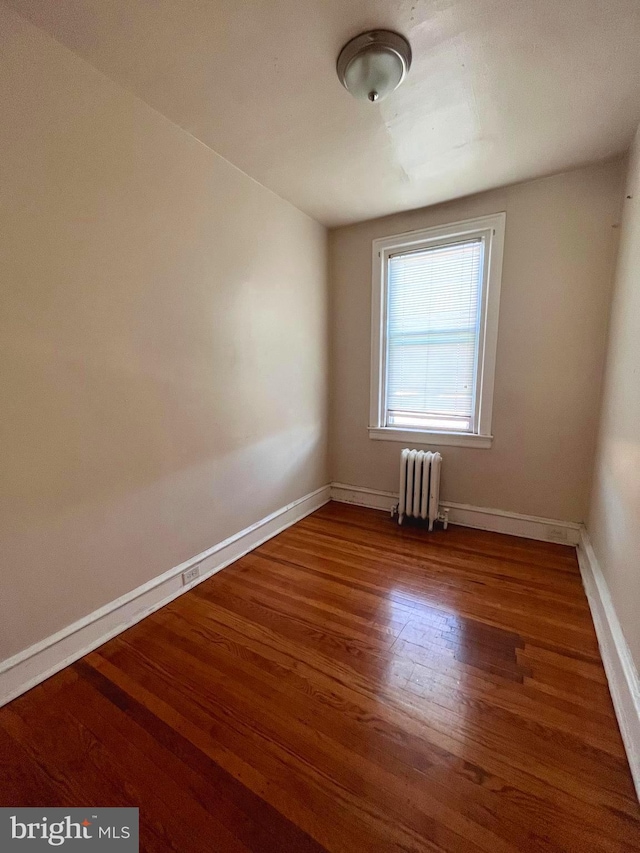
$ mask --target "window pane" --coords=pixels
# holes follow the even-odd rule
[[[478,239],[392,256],[388,262],[387,398],[387,426],[468,431],[472,428],[475,405],[475,383],[481,303],[483,263],[483,241]]]

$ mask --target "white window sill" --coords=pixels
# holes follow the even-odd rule
[[[422,444],[442,446],[452,446],[482,448],[491,448],[493,436],[457,432],[447,432],[401,429],[390,427],[369,427],[368,431],[370,439],[388,441],[399,441],[405,443]]]

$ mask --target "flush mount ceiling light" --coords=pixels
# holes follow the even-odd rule
[[[374,30],[360,35],[351,40],[342,48],[337,61],[337,72],[342,85],[357,99],[376,102],[381,100],[397,88],[406,76],[411,64],[411,48],[406,39],[396,33],[385,30]]]

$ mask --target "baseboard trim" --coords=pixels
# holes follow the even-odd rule
[[[335,482],[331,484],[331,499],[338,502],[345,503],[368,508],[390,511],[394,505],[398,503],[398,495],[391,492],[381,491],[362,487],[343,484]]]
[[[259,521],[131,591],[56,633],[0,663],[0,707],[48,678],[181,595],[325,504],[330,500],[330,486],[326,485],[298,499],[270,514]],[[182,585],[182,572],[196,565],[200,566],[200,576],[188,585]]]
[[[441,506],[449,509],[449,519],[451,523],[483,530],[492,531],[542,541],[576,546],[579,540],[580,525],[576,523],[500,510],[444,501]]]
[[[577,546],[580,535],[580,525],[576,523],[520,514],[501,510],[451,502],[441,501],[441,508],[449,510],[449,521],[453,524],[544,541]],[[376,509],[389,511],[398,501],[397,493],[388,492],[338,483],[331,483],[331,498],[336,501]]]
[[[616,715],[618,721],[637,795],[640,801],[640,679],[615,611],[608,587],[586,529],[582,528],[577,553],[583,583],[591,611]]]

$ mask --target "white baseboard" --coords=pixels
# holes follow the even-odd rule
[[[453,524],[528,538],[574,546],[578,544],[580,533],[580,525],[576,523],[520,514],[506,511],[450,502],[442,501],[440,505],[442,509],[449,509],[449,521]],[[399,501],[397,493],[388,492],[337,483],[331,483],[331,498],[335,501],[388,511]]]
[[[513,512],[442,501],[441,508],[449,508],[449,521],[453,524],[543,541],[576,546],[579,540],[580,527],[577,523],[521,514]]]
[[[637,794],[640,801],[640,679],[615,611],[607,584],[589,538],[587,531],[583,527],[577,551],[581,575],[591,610],[600,649],[617,718],[620,728]]]
[[[276,511],[234,535],[124,595],[47,638],[0,663],[0,707],[80,658],[238,559],[264,542],[319,508],[330,500],[330,486],[324,486]],[[196,565],[200,565],[200,576],[187,585],[182,584],[182,572]]]
[[[343,484],[335,482],[331,484],[331,499],[335,501],[369,508],[390,511],[394,505],[398,504],[398,495],[391,492],[382,491],[361,487]]]

